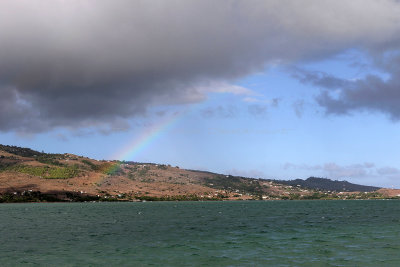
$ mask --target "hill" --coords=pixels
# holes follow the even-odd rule
[[[305,180],[299,179],[284,181],[280,180],[279,183],[294,186],[298,186],[304,188],[320,190],[328,191],[347,192],[359,191],[362,192],[370,192],[375,191],[380,189],[380,187],[367,186],[350,183],[346,181],[335,181],[325,178],[311,177]]]
[[[344,190],[332,190],[333,187],[324,187],[323,184],[338,183],[327,179],[313,178],[307,179],[305,185],[298,180],[290,181],[281,181],[249,178],[237,176],[226,175],[203,171],[187,170],[163,164],[116,161],[96,160],[81,156],[70,154],[51,154],[14,146],[0,145],[0,202],[37,201],[85,201],[94,200],[109,201],[170,200],[211,200],[296,199],[340,199],[363,198],[384,198],[384,193],[376,191],[364,190],[371,187],[351,187],[346,183],[346,190],[361,189],[362,193],[358,192],[351,192],[337,193]],[[288,183],[296,181],[295,185]]]

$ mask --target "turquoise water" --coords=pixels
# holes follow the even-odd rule
[[[0,266],[7,266],[161,266],[400,266],[400,201],[255,201],[253,202],[157,202],[135,203],[88,203],[4,204],[0,205]]]

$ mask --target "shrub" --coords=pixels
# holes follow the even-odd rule
[[[95,164],[88,160],[84,159],[83,161],[82,159],[82,163],[83,163],[89,166],[92,170],[96,171],[99,170],[99,166]]]
[[[160,165],[158,165],[158,169],[167,170],[168,167],[166,165],[162,164]]]
[[[65,165],[60,162],[59,161],[47,156],[41,156],[36,158],[37,161],[42,163],[47,164],[58,166],[62,166]]]

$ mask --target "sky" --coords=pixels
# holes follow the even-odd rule
[[[0,4],[0,143],[27,147],[51,153],[72,153],[98,159],[113,159],[170,164],[181,167],[249,177],[273,179],[294,179],[315,176],[369,185],[400,188],[400,14],[400,0],[357,0],[347,1],[325,0],[244,0],[176,0],[167,1],[93,0],[2,0]]]

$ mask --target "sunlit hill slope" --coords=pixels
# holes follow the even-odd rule
[[[344,190],[329,190],[329,188],[315,187],[297,181],[298,184],[291,184],[286,181],[281,181],[249,178],[212,173],[203,171],[187,170],[164,164],[95,160],[71,154],[50,154],[13,146],[0,145],[0,202],[51,201],[111,201],[172,200],[262,200],[295,199],[355,199],[396,197],[400,193],[395,190],[380,189],[375,187],[362,186],[362,192],[350,192],[344,188]],[[328,179],[320,179],[322,183],[332,182],[336,186],[335,182]]]

